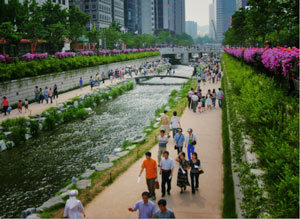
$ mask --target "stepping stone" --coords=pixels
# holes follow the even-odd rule
[[[159,122],[161,121],[161,118],[156,118],[156,121]]]
[[[102,171],[110,168],[113,167],[113,163],[100,163],[102,164],[98,164],[95,166],[95,170],[98,171]]]
[[[88,169],[89,170],[85,170],[87,171],[81,175],[82,176],[80,177],[85,179],[90,177],[95,171],[96,170],[92,170]]]
[[[135,144],[137,144],[144,141],[145,139],[145,137],[141,137],[143,138],[140,138],[134,141]]]
[[[59,204],[64,203],[61,197],[59,196],[55,197],[54,197],[43,203],[42,206],[41,206],[38,208],[37,209],[38,212],[51,207],[57,204]]]
[[[89,114],[94,112],[93,111],[89,106],[89,108],[85,108],[86,112],[87,110]]]
[[[13,148],[15,145],[16,144],[12,141],[8,141],[7,140],[6,145],[8,148]]]
[[[59,195],[61,198],[64,198],[68,196],[70,192],[70,190],[67,191]]]
[[[128,151],[123,151],[115,154],[117,155],[115,156],[122,157],[128,154],[130,152]]]
[[[151,132],[153,130],[151,129],[146,129],[145,132]]]
[[[28,134],[25,134],[25,139],[28,140],[33,137],[31,136],[33,135]]]
[[[84,189],[91,186],[91,180],[81,180],[77,182],[76,185],[78,189]]]
[[[4,136],[7,138],[10,138],[12,134],[12,132],[4,132]]]
[[[115,160],[119,159],[119,157],[115,155],[105,155],[104,158],[104,162],[113,162]]]
[[[77,108],[78,108],[78,101],[76,101],[78,100],[74,101],[73,106]]]
[[[29,208],[23,211],[22,212],[20,218],[28,218],[26,217],[32,214],[35,213],[36,209],[34,208]]]
[[[41,218],[39,214],[32,214],[28,216],[27,215],[26,219],[40,219]]]
[[[113,153],[117,153],[122,151],[124,149],[120,148],[115,148],[113,151]]]
[[[154,128],[158,128],[159,126],[159,122],[155,123],[153,126]]]
[[[71,181],[73,182],[71,183],[74,183],[78,181],[79,180],[75,177],[72,177]]]
[[[73,185],[73,183],[72,183],[68,185],[64,188],[59,191],[60,192],[64,193],[65,192],[69,190]]]
[[[130,146],[126,149],[132,150],[136,148],[136,145],[131,145],[133,146]]]
[[[0,140],[0,147],[1,151],[3,151],[7,149],[5,142],[2,140]]]

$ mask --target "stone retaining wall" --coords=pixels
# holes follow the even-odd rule
[[[89,78],[93,75],[98,72],[101,74],[103,71],[107,77],[107,71],[111,69],[114,70],[118,68],[122,68],[128,65],[134,65],[137,67],[144,62],[148,61],[152,61],[159,60],[161,56],[156,56],[154,57],[146,58],[121,62],[113,63],[105,65],[100,65],[98,66],[79,69],[63,72],[44,75],[5,82],[0,84],[0,97],[6,96],[11,104],[17,103],[19,99],[20,100],[24,101],[26,97],[29,100],[34,99],[34,92],[35,86],[41,87],[43,90],[47,85],[48,89],[51,86],[52,90],[55,83],[58,87],[58,91],[64,91],[75,87],[79,85],[79,81],[80,77],[82,77],[84,84],[89,82]]]

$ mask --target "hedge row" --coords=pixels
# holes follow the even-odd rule
[[[222,57],[228,78],[228,91],[227,95],[229,99],[230,119],[234,120],[231,125],[233,134],[235,159],[240,161],[244,151],[236,145],[242,144],[241,132],[250,136],[253,142],[252,150],[258,155],[259,162],[258,166],[252,165],[244,165],[240,175],[243,177],[241,183],[244,188],[243,191],[244,196],[243,203],[244,217],[258,217],[262,216],[264,212],[268,212],[271,217],[279,218],[284,217],[286,218],[299,217],[299,108],[298,99],[286,95],[284,91],[280,89],[278,84],[272,79],[256,71],[251,67],[246,65],[224,53]],[[259,186],[252,186],[256,183],[251,174],[247,174],[252,168],[260,168],[266,172],[263,176],[264,186],[268,193],[266,197]]]
[[[6,64],[0,63],[0,81],[5,81],[23,78],[26,77],[30,77],[47,74],[65,71],[88,67],[96,66],[101,65],[124,61],[137,59],[150,57],[160,55],[159,51],[154,51],[152,52],[143,52],[132,54],[122,54],[114,56],[78,56],[61,59],[55,57],[39,60],[28,62],[21,61],[13,64]]]

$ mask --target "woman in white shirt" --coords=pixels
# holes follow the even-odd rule
[[[71,192],[70,190],[69,197],[71,197],[67,200],[64,211],[64,218],[77,219],[81,219],[82,217],[81,212],[86,218],[86,214],[83,208],[81,201],[76,199],[77,194],[78,196],[78,191],[76,190],[72,190]]]
[[[181,128],[180,122],[180,118],[178,116],[177,118],[177,113],[175,110],[173,113],[173,117],[171,119],[171,126],[173,134],[173,139],[175,136],[177,132],[178,134],[178,128]]]

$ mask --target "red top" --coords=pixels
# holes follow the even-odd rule
[[[17,104],[18,108],[20,108],[22,107],[22,102],[18,102],[18,106]]]
[[[9,106],[9,104],[8,99],[4,99],[3,101],[2,99],[2,105],[5,106]]]

